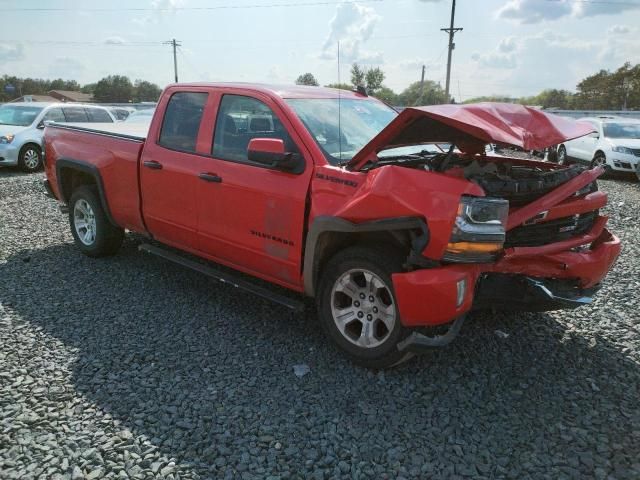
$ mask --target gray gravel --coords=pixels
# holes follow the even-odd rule
[[[121,253],[110,259],[90,260],[74,248],[65,217],[40,193],[40,175],[27,176],[0,169],[0,477],[7,478],[87,479],[108,478],[377,478],[640,478],[640,227],[640,183],[604,180],[601,187],[610,193],[612,226],[625,242],[624,253],[592,307],[554,314],[475,315],[452,345],[420,357],[398,369],[378,374],[356,367],[341,357],[321,334],[314,314],[298,317],[281,308],[136,251],[136,239],[128,238]],[[300,378],[293,372],[296,365],[307,365],[310,371]]]

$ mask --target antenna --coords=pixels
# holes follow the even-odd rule
[[[342,163],[342,147],[341,142],[342,138],[341,129],[341,91],[342,89],[340,83],[341,83],[340,72],[340,41],[338,41],[337,44],[338,80],[338,124],[339,146],[339,153],[340,163]]]

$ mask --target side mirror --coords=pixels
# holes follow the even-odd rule
[[[45,128],[45,124],[44,121],[42,121],[37,124],[36,128],[42,130]]]
[[[589,134],[589,136],[590,138],[599,139],[600,137],[599,133],[597,132],[593,132]]]
[[[273,169],[285,171],[297,174],[301,173],[304,169],[304,162],[299,154],[285,151],[284,140],[275,138],[254,138],[249,141],[247,156],[249,161],[263,165]]]

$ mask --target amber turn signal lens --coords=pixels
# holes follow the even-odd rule
[[[464,242],[457,242],[455,243],[448,243],[447,247],[447,251],[451,253],[493,253],[499,251],[503,248],[503,243],[486,243]]]

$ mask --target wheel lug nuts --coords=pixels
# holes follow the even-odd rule
[[[358,312],[358,318],[362,318],[363,316],[363,312],[359,311],[361,312]]]
[[[374,297],[373,296],[369,296],[369,301],[372,302],[374,301]]]
[[[359,307],[360,306],[360,302],[359,301],[355,301],[354,304],[355,307]]]
[[[367,315],[367,320],[370,321],[372,320],[373,316],[370,314]]]
[[[374,313],[378,313],[378,309],[377,307],[373,307],[373,311]]]
[[[364,293],[360,293],[360,295],[359,295],[361,299],[365,299],[365,295]]]

